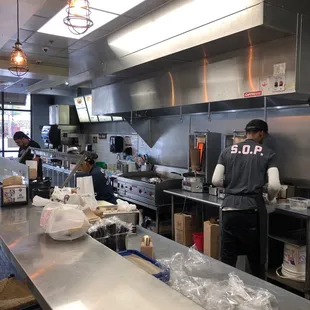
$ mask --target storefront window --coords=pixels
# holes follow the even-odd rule
[[[18,157],[18,147],[15,143],[13,139],[14,133],[17,131],[22,131],[30,137],[31,137],[31,95],[18,95],[18,94],[14,97],[15,94],[2,94],[1,102],[4,102],[3,109],[1,109],[0,122],[0,156],[9,157]],[[12,103],[18,102],[16,104],[8,105],[8,98],[13,98]],[[19,98],[23,98],[22,100]]]

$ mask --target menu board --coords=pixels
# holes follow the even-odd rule
[[[105,122],[112,121],[112,117],[110,116],[98,116],[100,122]]]
[[[90,118],[90,121],[93,122],[98,122],[98,117],[96,115],[92,115],[92,95],[89,95],[85,96],[85,98],[86,104]]]
[[[85,102],[84,97],[78,97],[74,99],[75,104],[79,120],[81,123],[90,122],[89,116],[88,114],[87,107]]]
[[[116,116],[112,116],[113,121],[123,121],[123,117]]]

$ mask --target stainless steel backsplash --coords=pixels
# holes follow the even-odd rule
[[[184,115],[181,121],[180,116],[165,116],[152,119],[151,124],[155,140],[154,147],[148,148],[144,143],[142,152],[147,152],[153,159],[156,164],[183,168],[187,168],[188,158],[188,135],[196,131],[206,131],[219,132],[223,134],[223,142],[225,134],[230,134],[235,130],[243,130],[247,122],[254,118],[264,118],[263,110],[251,110],[245,112],[211,114],[211,122],[206,114],[194,115]],[[268,122],[270,129],[270,137],[266,140],[266,144],[271,148],[275,150],[278,158],[281,180],[285,182],[290,182],[297,185],[310,186],[310,107],[308,108],[280,109],[276,109],[268,111]],[[123,135],[133,133],[133,129],[125,122],[116,124],[112,123],[89,125],[82,131],[92,133],[104,132]]]

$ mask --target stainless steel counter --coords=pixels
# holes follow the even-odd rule
[[[227,279],[229,273],[234,272],[243,280],[246,285],[260,287],[268,290],[275,295],[279,303],[279,309],[284,310],[301,310],[310,309],[310,302],[307,300],[280,288],[267,282],[252,276],[246,273],[222,263],[209,257],[211,263],[212,277],[221,280]],[[133,236],[129,238],[129,242],[128,249],[135,249],[139,250],[142,236],[146,234],[152,237],[154,247],[155,257],[158,259],[172,256],[173,255],[178,252],[185,254],[188,250],[188,248],[162,236],[139,227],[137,229],[137,236]],[[206,277],[210,278],[210,274],[201,274],[201,277]]]
[[[134,310],[138,308],[152,310],[166,309],[173,310],[197,310],[202,308],[197,305],[177,292],[169,288],[163,283],[151,276],[88,236],[71,242],[58,242],[41,233],[39,225],[41,209],[33,207],[1,208],[0,240],[3,249],[22,276],[27,279],[31,290],[44,310],[48,309],[65,310],[94,310],[98,309],[129,310]]]
[[[208,194],[209,193],[194,193],[180,189],[173,189],[169,190],[164,190],[165,193],[175,196],[177,196],[188,199],[203,203],[214,205],[220,207],[222,204],[223,200],[217,198],[217,196],[213,196]]]
[[[306,224],[306,255],[307,259],[306,264],[306,279],[305,283],[298,286],[298,290],[304,293],[307,299],[310,299],[310,207],[305,210],[296,210],[290,209],[290,205],[288,203],[280,202],[274,206],[267,206],[267,212],[269,213],[273,212],[305,220]],[[173,189],[169,190],[165,190],[165,192],[171,195],[171,210],[172,236],[174,236],[174,218],[173,220],[175,205],[174,197],[182,197],[183,199],[187,199],[199,202],[206,205],[219,207],[219,217],[221,222],[222,217],[223,213],[221,207],[223,200],[219,199],[215,196],[210,195],[207,193],[194,193],[185,191],[181,189]],[[290,287],[296,288],[294,281],[283,279],[276,277],[274,270],[268,270],[267,274],[268,278],[270,278]],[[282,242],[285,242],[283,238],[282,237]],[[273,235],[271,238],[275,238]]]
[[[71,242],[57,242],[40,232],[39,224],[41,208],[29,207],[1,208],[0,242],[3,249],[22,276],[26,278],[33,293],[40,303],[43,309],[69,310],[124,309],[135,310],[140,307],[145,309],[194,310],[203,309],[189,300],[110,250],[88,236]],[[310,302],[304,299],[226,265],[213,259],[210,259],[213,274],[219,279],[227,278],[227,274],[232,271],[236,272],[247,285],[253,285],[268,289],[277,297],[281,310],[297,310],[310,309]],[[138,227],[138,235],[129,238],[129,249],[139,249],[142,235],[147,234],[152,236],[157,258],[169,257],[177,252],[187,252],[187,248],[161,236]]]
[[[173,189],[169,190],[163,190],[168,194],[184,198],[202,203],[203,203],[220,207],[222,204],[223,200],[219,199],[215,196],[210,195],[207,193],[194,193],[182,190],[183,189]],[[279,202],[274,208],[274,211],[284,214],[289,215],[300,218],[309,219],[310,217],[310,207],[306,210],[291,210],[288,203]]]

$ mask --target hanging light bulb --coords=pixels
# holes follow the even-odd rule
[[[17,0],[17,40],[15,44],[11,53],[10,58],[9,71],[14,75],[19,77],[24,75],[29,71],[27,59],[26,55],[22,48],[22,44],[20,43],[19,36],[19,0]]]
[[[91,12],[89,8],[89,0],[68,0],[67,15],[64,19],[64,22],[68,27],[71,32],[76,35],[80,35],[85,33],[94,24],[90,17]]]

